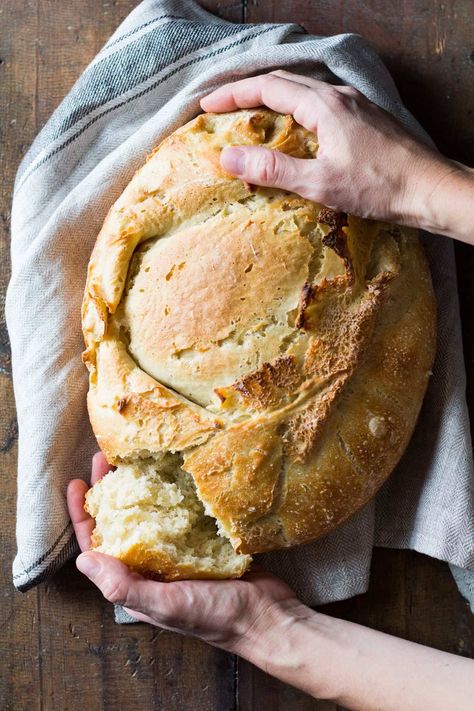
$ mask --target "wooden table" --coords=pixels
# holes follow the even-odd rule
[[[14,592],[9,573],[14,552],[16,428],[7,336],[3,318],[0,324],[0,375],[1,395],[0,452],[3,482],[0,515],[2,572],[0,705],[2,709],[106,710],[223,711],[234,709],[309,710],[334,711],[336,705],[315,700],[266,676],[245,662],[193,640],[143,625],[118,626],[113,622],[112,609],[70,563],[55,578],[24,595]],[[383,57],[394,76],[406,103],[447,154],[474,165],[474,22],[472,0],[301,0],[297,1],[207,0],[204,5],[229,20],[251,22],[292,20],[301,23],[309,32],[327,34],[354,31],[366,36]],[[0,55],[2,144],[0,158],[2,176],[0,217],[1,239],[0,279],[3,287],[8,281],[8,251],[11,190],[16,168],[27,147],[83,69],[120,22],[137,3],[133,0],[63,2],[59,0],[3,0],[0,9]],[[474,619],[456,589],[446,565],[414,553],[379,550],[374,555],[370,593],[346,602],[327,606],[325,611],[419,642],[467,656],[474,656]],[[474,344],[471,311],[474,300],[474,249],[457,246],[458,266],[470,403],[474,405]]]

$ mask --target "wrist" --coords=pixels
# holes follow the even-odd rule
[[[474,170],[450,160],[451,169],[437,185],[430,195],[429,204],[430,208],[429,213],[432,217],[431,223],[424,228],[431,232],[442,234],[467,242],[473,243],[474,207]]]
[[[332,672],[337,666],[334,661],[338,655],[338,642],[339,634],[336,629],[338,621],[314,611],[295,599],[271,608],[259,620],[258,625],[253,626],[232,651],[247,660],[267,673],[320,699],[336,699],[342,691],[338,687],[338,675]]]
[[[454,161],[446,159],[437,160],[434,165],[427,164],[414,178],[413,198],[411,213],[406,223],[426,230],[433,233],[445,235],[468,242],[473,242],[472,227],[474,223],[474,171]]]
[[[426,148],[418,154],[412,157],[411,161],[407,161],[407,171],[402,202],[400,206],[400,222],[405,225],[427,229],[427,224],[433,222],[435,218],[431,197],[438,185],[442,183],[453,169],[450,161],[434,151]]]

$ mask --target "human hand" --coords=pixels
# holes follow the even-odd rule
[[[371,102],[350,86],[337,86],[281,70],[223,85],[201,100],[201,107],[207,112],[221,112],[264,105],[278,112],[293,115],[296,121],[317,135],[319,146],[317,158],[313,160],[293,158],[277,151],[255,146],[225,148],[222,152],[221,163],[225,169],[252,184],[280,187],[336,210],[363,217],[397,222],[430,228],[429,204],[434,191],[447,176],[461,168],[412,135],[388,113]]]
[[[181,633],[191,634],[211,644],[244,657],[271,674],[319,698],[328,699],[346,708],[368,711],[414,708],[441,711],[448,708],[470,709],[474,687],[471,661],[398,639],[344,620],[337,620],[313,611],[296,599],[292,591],[279,579],[263,572],[254,572],[236,581],[181,581],[170,583],[154,582],[132,572],[116,558],[89,551],[94,522],[84,510],[84,498],[89,486],[82,480],[72,480],[68,488],[68,507],[82,553],[77,560],[77,567],[92,580],[110,602],[121,604],[138,620]],[[91,483],[98,481],[110,468],[102,454],[96,454],[93,460]]]
[[[70,482],[67,495],[68,508],[82,553],[77,560],[77,567],[97,585],[106,599],[113,603],[123,605],[132,616],[139,620],[167,629],[196,636],[209,643],[249,658],[257,653],[255,647],[259,646],[259,653],[264,659],[267,654],[264,648],[271,635],[276,633],[276,629],[289,623],[293,616],[311,612],[298,601],[288,586],[277,578],[263,571],[250,572],[241,580],[210,581],[198,580],[167,583],[155,582],[129,570],[122,562],[110,556],[90,551],[91,539],[94,521],[84,510],[84,498],[89,486],[82,480],[77,479]],[[91,481],[92,485],[105,475],[110,468],[102,454],[98,452],[93,459]]]

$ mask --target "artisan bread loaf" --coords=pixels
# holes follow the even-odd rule
[[[435,348],[435,303],[427,262],[415,230],[347,216],[279,189],[255,188],[224,172],[218,158],[224,145],[263,145],[306,160],[317,155],[317,138],[289,117],[261,108],[217,115],[203,114],[173,133],[157,147],[110,210],[92,253],[83,305],[84,359],[90,374],[88,408],[95,435],[109,462],[118,466],[89,492],[86,507],[96,520],[93,547],[123,559],[130,567],[163,580],[191,577],[237,577],[246,570],[251,554],[310,541],[334,529],[372,497],[400,459],[413,431],[430,374]]]

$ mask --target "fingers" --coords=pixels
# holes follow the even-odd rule
[[[82,552],[90,549],[91,536],[94,526],[94,521],[84,509],[84,500],[89,487],[82,479],[75,479],[69,483],[67,491],[67,505],[78,543]]]
[[[76,561],[77,568],[91,580],[99,588],[106,599],[115,604],[123,605],[143,613],[144,597],[143,587],[149,582],[145,578],[131,571],[118,559],[103,554],[92,552],[88,552],[79,556]]]
[[[297,193],[309,199],[319,202],[317,190],[319,175],[319,168],[317,160],[294,158],[278,151],[254,146],[238,146],[240,147],[225,148],[221,154],[221,163],[225,170],[239,177],[250,184],[275,187]]]
[[[279,77],[295,83],[301,84],[313,89],[323,91],[327,88],[334,86],[326,82],[302,75],[297,74],[290,72],[286,70],[275,70],[270,73],[271,75]]]
[[[69,482],[67,493],[67,504],[69,513],[80,549],[84,552],[90,549],[91,543],[91,536],[95,525],[94,521],[84,509],[85,496],[89,488],[83,480],[79,479],[75,479]],[[111,468],[108,464],[103,454],[100,452],[94,455],[92,462],[91,481],[91,486],[98,482]]]
[[[354,97],[362,97],[363,95],[355,88],[349,85],[334,85],[326,82],[302,75],[295,74],[285,70],[277,70],[271,73],[271,74],[296,83],[302,84],[322,94],[326,91],[326,96],[334,95],[335,92]]]
[[[296,121],[311,131],[315,131],[317,123],[317,113],[320,102],[319,94],[304,84],[289,80],[275,74],[267,74],[241,80],[222,86],[201,100],[201,106],[204,111],[221,112],[234,110],[238,108],[247,108],[264,105],[283,114],[292,114]],[[328,87],[323,82],[319,83]]]
[[[329,83],[283,70],[277,70],[268,74],[248,78],[227,84],[219,88],[201,100],[201,106],[204,111],[215,112],[232,111],[239,108],[249,108],[264,105],[283,114],[292,114],[295,120],[310,131],[316,131],[318,118],[326,109],[334,110],[335,104],[344,94],[353,98],[361,97],[360,92],[350,86],[336,86]]]
[[[91,487],[96,483],[108,473],[112,468],[108,463],[105,456],[102,452],[97,452],[93,457],[92,461],[91,478]]]
[[[124,563],[114,557],[94,552],[87,552],[80,555],[76,561],[77,568],[91,580],[101,591],[104,596],[109,602],[124,606],[138,619],[167,627],[176,618],[182,599],[179,589],[172,589],[172,584],[155,582],[147,579],[137,573],[132,572]]]
[[[312,79],[303,75],[296,74],[286,70],[281,69],[270,72],[271,75],[280,77],[298,83],[304,84],[308,86],[311,86]]]

